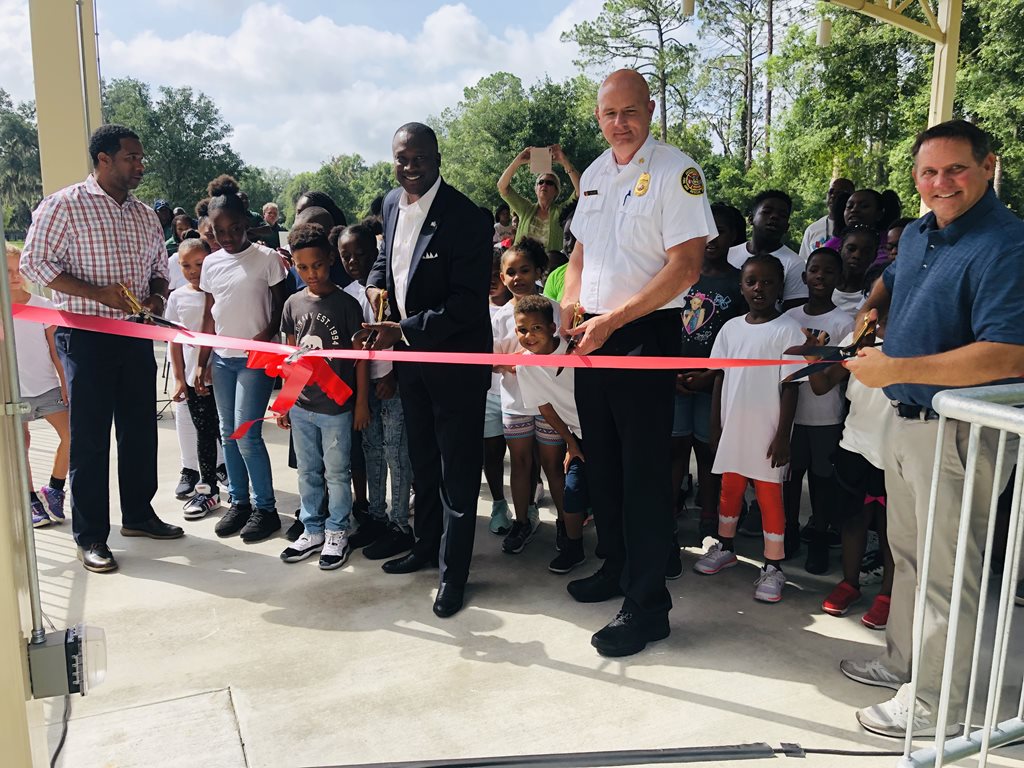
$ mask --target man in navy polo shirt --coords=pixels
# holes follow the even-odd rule
[[[933,395],[943,389],[1019,380],[1024,367],[1024,224],[998,200],[990,186],[995,162],[986,133],[968,122],[957,120],[937,125],[920,134],[913,147],[915,184],[930,213],[904,228],[898,256],[875,285],[862,312],[888,313],[884,352],[871,347],[846,365],[865,386],[882,387],[895,406],[885,465],[888,513],[887,530],[896,568],[884,656],[869,662],[843,661],[840,669],[854,681],[896,689],[893,699],[858,711],[857,718],[867,731],[903,738],[913,706],[909,692],[918,557],[923,546],[937,436],[938,417],[931,408]],[[955,552],[969,430],[967,423],[950,422],[945,431],[923,631],[924,643],[918,671],[917,707],[913,725],[915,735],[934,735],[949,616]],[[982,571],[982,561],[995,469],[997,432],[982,431],[967,548],[966,567],[952,678],[950,720],[964,718]],[[1014,456],[1017,438],[1010,438],[1006,456]],[[1005,466],[998,487],[1004,486],[1012,466]],[[950,736],[960,730],[956,724],[949,726]]]

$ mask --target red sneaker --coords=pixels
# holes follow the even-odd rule
[[[880,595],[875,598],[870,609],[866,612],[862,618],[862,622],[866,627],[876,630],[885,630],[890,609],[891,597]]]
[[[842,616],[846,614],[851,606],[861,598],[861,592],[845,581],[841,581],[832,591],[824,601],[821,608],[824,612],[834,616]]]

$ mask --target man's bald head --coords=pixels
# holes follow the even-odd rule
[[[645,102],[651,99],[649,86],[646,80],[639,72],[629,69],[621,69],[612,73],[603,81],[598,93],[599,104],[603,95],[612,90],[621,89],[634,90],[638,99]]]
[[[648,138],[655,104],[651,99],[649,87],[644,77],[634,70],[623,69],[614,72],[605,79],[598,91],[598,103],[595,113],[603,134],[612,149],[617,161],[621,163],[628,162]]]

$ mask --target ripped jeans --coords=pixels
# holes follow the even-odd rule
[[[350,517],[352,506],[351,475],[352,411],[331,415],[312,412],[296,405],[289,412],[293,441],[298,467],[298,483],[300,498],[300,519],[308,533],[322,533],[325,528],[334,531],[346,531],[350,529]],[[323,502],[326,489],[328,499],[325,511]]]

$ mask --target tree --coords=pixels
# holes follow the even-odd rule
[[[223,173],[239,176],[244,166],[241,159],[227,141],[233,129],[223,119],[216,105],[204,94],[195,92],[189,87],[159,87],[159,97],[153,101],[149,86],[133,78],[114,79],[104,88],[103,97],[104,118],[107,122],[123,124],[139,133],[146,158],[147,174],[136,193],[143,200],[162,198],[187,209],[204,196],[208,181]]]
[[[606,148],[594,117],[597,85],[583,75],[557,84],[548,78],[525,90],[519,78],[507,73],[496,73],[481,79],[475,86],[465,89],[463,100],[431,121],[438,133],[442,157],[442,173],[447,180],[479,204],[492,208],[500,201],[495,184],[513,158],[525,147],[560,143],[577,168],[583,169]],[[527,183],[523,172],[514,183],[523,194],[533,195],[532,179]],[[563,190],[570,182],[556,165],[554,172],[562,175]]]
[[[36,130],[34,104],[24,103],[15,107],[8,93],[0,88],[0,208],[4,215],[4,225],[14,230],[27,229],[30,223],[32,210],[42,196],[41,174],[38,141]]]
[[[659,106],[661,140],[666,140],[668,133],[669,111],[674,108],[682,112],[684,121],[689,105],[689,84],[696,50],[694,46],[682,42],[679,34],[687,20],[679,0],[606,0],[597,19],[580,23],[561,35],[561,40],[575,42],[581,49],[581,59],[576,63],[582,67],[593,65],[604,68],[611,62],[624,61],[654,82]]]
[[[253,210],[260,211],[263,205],[269,202],[276,202],[281,205],[280,200],[288,183],[295,176],[291,172],[280,168],[263,169],[256,166],[245,166],[238,179],[240,187],[248,195],[250,206]]]

